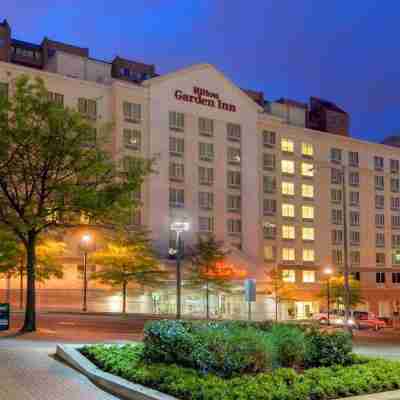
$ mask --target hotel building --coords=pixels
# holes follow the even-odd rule
[[[5,20],[0,26],[0,90],[12,93],[15,80],[21,74],[42,77],[55,100],[89,115],[98,127],[107,122],[113,122],[112,153],[115,162],[122,163],[125,155],[136,154],[157,159],[157,172],[147,179],[141,190],[142,209],[133,216],[135,222],[148,227],[159,255],[168,265],[168,252],[176,239],[169,225],[177,219],[190,222],[190,231],[184,234],[185,247],[192,245],[199,235],[212,233],[230,249],[229,261],[248,271],[248,277],[256,278],[258,297],[254,307],[256,318],[273,318],[275,307],[270,272],[276,269],[285,281],[296,286],[295,298],[279,303],[279,318],[306,318],[325,305],[317,296],[326,279],[321,271],[328,265],[340,273],[344,264],[344,240],[347,235],[349,265],[352,275],[360,282],[365,303],[359,306],[382,316],[391,316],[400,295],[400,160],[400,149],[395,146],[395,140],[380,144],[353,139],[349,135],[349,116],[332,102],[312,97],[307,104],[285,99],[266,101],[262,92],[242,90],[211,65],[201,64],[159,76],[154,66],[116,57],[111,63],[91,58],[87,49],[45,39],[38,45],[12,39],[10,26]],[[74,299],[73,290],[79,298],[82,282],[78,232],[72,232],[65,239],[70,253],[63,260],[65,275],[63,280],[52,280],[39,286],[42,292],[39,302],[43,307],[69,307],[68,300],[61,305],[57,298],[60,293],[70,299]],[[172,293],[142,293],[139,301],[133,296],[128,309],[132,312],[158,310],[171,311],[175,300]],[[241,295],[214,298],[228,318],[245,316],[246,306]],[[119,309],[118,294],[95,282],[89,282],[99,299],[96,307],[111,311]],[[187,293],[184,302],[185,310],[195,313],[204,309],[197,293]],[[11,288],[18,289],[19,281],[11,281]],[[346,219],[344,214],[343,199],[346,203]]]

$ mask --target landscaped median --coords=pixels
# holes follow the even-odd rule
[[[346,333],[340,332],[328,334],[316,330],[281,324],[251,324],[234,322],[208,323],[173,321],[150,322],[145,329],[144,343],[125,345],[93,345],[81,347],[80,353],[75,352],[76,360],[71,362],[71,354],[63,357],[61,348],[58,354],[82,371],[86,368],[81,365],[86,363],[87,374],[93,381],[96,375],[101,377],[100,385],[116,394],[132,399],[155,399],[175,397],[184,400],[308,400],[331,399],[396,390],[400,388],[400,362],[362,358],[351,353],[351,339]],[[116,391],[106,381],[115,378],[119,384],[125,384],[124,393]],[[374,399],[383,398],[400,399],[400,393],[392,393],[370,396]],[[100,372],[96,366],[105,372]]]

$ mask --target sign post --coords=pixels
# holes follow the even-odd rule
[[[9,303],[0,303],[0,331],[2,331],[9,330],[10,324],[10,307]]]
[[[256,301],[256,280],[254,279],[246,279],[244,283],[245,293],[245,299],[248,303],[248,319],[250,322],[252,317],[251,314],[252,312],[251,307],[251,303]]]

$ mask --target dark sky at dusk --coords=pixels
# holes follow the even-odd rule
[[[44,36],[89,48],[92,57],[110,60],[116,55],[157,65],[158,73],[164,73],[193,64],[206,62],[214,65],[241,87],[263,90],[268,100],[286,97],[306,102],[310,94],[335,101],[351,114],[351,132],[354,137],[371,140],[380,140],[385,136],[400,131],[400,1],[394,0],[186,0],[2,0],[0,18],[7,18],[13,29],[13,37],[27,41],[40,42]]]

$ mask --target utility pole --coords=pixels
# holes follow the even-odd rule
[[[347,327],[350,317],[350,290],[349,275],[350,275],[348,259],[348,237],[347,214],[347,202],[346,179],[346,170],[344,164],[342,167],[342,198],[343,220],[343,236],[344,242],[343,246],[344,254],[344,274],[345,304],[345,322]]]

